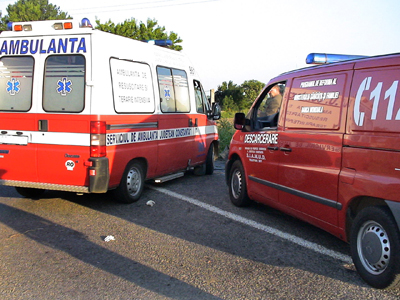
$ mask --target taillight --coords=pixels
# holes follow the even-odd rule
[[[106,156],[106,122],[102,121],[91,121],[90,128],[90,133],[91,133],[90,137],[91,141],[90,145],[90,156],[93,157],[102,157]]]

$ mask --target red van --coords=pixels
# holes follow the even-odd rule
[[[399,90],[400,70],[400,53],[382,56],[351,59],[333,63],[315,66],[286,73],[271,80],[254,102],[247,116],[242,113],[236,114],[234,123],[237,130],[232,139],[226,169],[226,180],[229,187],[230,199],[237,206],[245,206],[252,200],[263,203],[310,223],[350,243],[354,263],[361,277],[369,284],[377,288],[395,288],[400,286],[400,100]],[[310,54],[307,59],[311,62],[320,59],[337,58],[333,55]]]

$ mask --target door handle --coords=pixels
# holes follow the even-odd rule
[[[286,152],[290,152],[293,150],[291,148],[287,148],[284,147],[280,148],[281,151]]]
[[[266,148],[269,150],[270,150],[274,151],[279,150],[279,147],[274,147],[270,146]]]
[[[39,125],[38,123],[39,129],[39,131],[42,131],[47,132],[48,130],[48,120],[39,120]]]

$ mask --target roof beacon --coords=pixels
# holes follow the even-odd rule
[[[307,56],[306,60],[306,64],[326,64],[343,61],[357,59],[364,58],[367,56],[355,55],[349,55],[335,54],[315,53],[311,53]]]
[[[148,40],[144,41],[147,42],[147,43],[159,46],[165,47],[172,46],[172,41],[170,40]]]
[[[83,18],[80,25],[81,28],[92,28],[92,26],[89,19],[87,18]]]

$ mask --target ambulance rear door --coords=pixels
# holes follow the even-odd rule
[[[33,131],[37,128],[36,116],[33,112],[33,76],[35,64],[35,58],[31,55],[9,55],[9,49],[11,44],[15,44],[15,39],[1,39],[2,46],[0,61],[0,179],[2,182],[7,180],[18,181],[28,181],[33,182],[37,181],[36,156],[36,145],[32,143],[31,139]]]
[[[37,123],[38,134],[34,136],[33,142],[37,145],[37,153],[38,176],[40,182],[63,185],[84,186],[89,186],[88,170],[88,162],[90,155],[90,88],[86,88],[86,82],[90,80],[91,61],[90,52],[90,35],[72,35],[59,37],[43,37],[43,44],[48,45],[56,44],[55,51],[41,56],[39,62],[43,69],[39,76],[43,76],[37,81],[43,80],[43,89],[39,92],[40,104]]]

